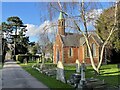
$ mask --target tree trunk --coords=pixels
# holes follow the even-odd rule
[[[113,27],[108,37],[104,43],[102,47],[101,53],[100,56],[100,61],[97,67],[98,71],[99,70],[103,60],[104,49],[106,44],[107,44],[110,38],[114,31],[114,28],[116,27]]]
[[[75,21],[74,22],[78,30],[81,32],[85,39],[85,41],[87,45],[89,51],[90,59],[93,69],[98,73],[99,73],[99,71],[95,65],[92,54],[91,50],[87,36],[85,35],[83,31],[82,32],[80,28]],[[84,60],[84,62],[85,62],[85,61]]]
[[[109,34],[109,35],[104,43],[102,47],[100,58],[100,61],[97,67],[98,71],[99,70],[102,63],[104,50],[105,46],[108,42],[110,39],[110,38],[114,32],[116,27],[117,21],[117,2],[116,0],[115,9],[115,18],[114,25]]]
[[[81,5],[81,9],[82,7],[80,14],[81,12],[82,17],[81,15],[83,22],[83,23],[85,30],[86,33],[83,32],[75,21],[74,19],[74,23],[77,28],[77,30],[81,32],[85,39],[88,49],[90,57],[91,64],[93,68],[95,71],[96,72],[99,74],[99,70],[102,63],[104,51],[105,46],[108,42],[111,36],[115,30],[114,30],[116,26],[117,18],[116,20],[117,6],[117,2],[116,0],[115,11],[115,19],[113,28],[112,28],[110,33],[109,34],[108,38],[106,40],[103,44],[102,49],[100,55],[100,63],[99,61],[98,66],[95,66],[95,65],[92,54],[91,48],[89,44],[88,33],[86,32],[88,32],[86,20],[85,15],[84,2],[84,0],[82,0]],[[84,63],[84,60],[83,61]]]

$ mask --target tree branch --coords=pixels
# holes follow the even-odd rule
[[[115,9],[115,13],[114,17],[115,15],[114,25],[109,34],[109,35],[105,41],[102,47],[101,53],[100,56],[100,61],[97,67],[97,69],[99,69],[102,63],[103,55],[105,46],[108,42],[109,41],[111,36],[112,36],[113,32],[117,30],[115,29],[117,24],[117,9],[118,11],[117,7],[118,9],[117,4],[118,4],[116,0]]]

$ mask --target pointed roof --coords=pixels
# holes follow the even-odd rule
[[[83,35],[82,34],[72,33],[66,33],[66,35],[65,36],[61,35],[60,35],[62,42],[64,46],[74,46],[79,47],[81,45],[85,44],[85,40]],[[95,35],[97,34],[89,34],[89,37],[92,36],[98,45],[102,45],[103,44],[100,38],[97,38],[99,37]]]
[[[75,33],[66,33],[66,35],[65,36],[61,35],[62,43],[63,41],[64,46],[72,46],[79,47],[80,46],[79,43],[80,45],[79,40],[82,35]]]
[[[62,11],[61,13],[60,11],[59,18],[58,17],[59,20],[64,18]]]

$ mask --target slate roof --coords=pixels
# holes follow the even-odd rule
[[[79,47],[80,43],[79,42],[81,36],[82,35],[78,34],[73,33],[75,34],[69,33],[68,32],[65,36],[61,35],[62,43],[63,41],[64,46],[75,46]]]
[[[66,33],[66,35],[60,35],[62,42],[64,46],[71,46],[78,47],[85,42],[85,40],[82,34],[70,33]],[[94,34],[93,36],[92,34],[93,37],[100,46],[102,43],[102,42],[98,37],[98,36]]]

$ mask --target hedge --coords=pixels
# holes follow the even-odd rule
[[[34,57],[36,58],[34,59],[39,58],[39,55],[32,55],[26,54],[28,55],[23,54],[19,54],[17,55],[16,56],[16,60],[20,62],[21,63],[23,63],[25,59],[26,59],[28,63],[29,58]]]
[[[22,54],[18,54],[17,56],[16,54],[16,60],[20,62],[21,63],[23,63],[25,59],[26,59],[28,63],[29,58],[29,55]]]

